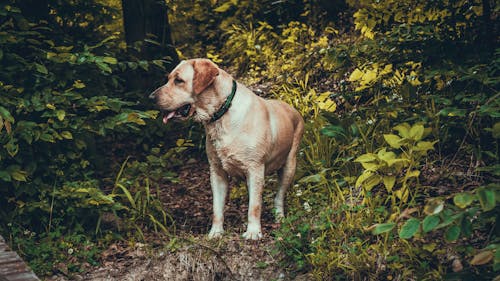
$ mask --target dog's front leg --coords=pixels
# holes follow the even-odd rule
[[[228,181],[227,174],[223,170],[210,166],[210,179],[212,191],[213,199],[213,220],[211,229],[208,235],[209,238],[213,238],[220,237],[224,231],[223,227],[224,217],[224,211],[225,201],[227,193],[228,187]]]
[[[253,169],[248,172],[247,179],[247,183],[249,194],[248,220],[247,231],[242,235],[246,239],[257,240],[262,237],[261,226],[262,193],[263,189],[264,181],[264,165]]]

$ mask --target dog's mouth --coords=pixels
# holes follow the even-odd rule
[[[167,124],[168,120],[169,120],[175,117],[176,118],[184,117],[184,118],[189,116],[191,108],[192,107],[191,104],[187,104],[178,108],[173,111],[163,111],[163,123],[166,124]]]

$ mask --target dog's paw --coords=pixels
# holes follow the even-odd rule
[[[249,240],[260,240],[258,239],[262,238],[262,233],[259,231],[247,231],[242,235],[244,239]]]
[[[224,230],[222,229],[212,227],[209,233],[208,232],[208,237],[209,239],[213,239],[222,237]]]

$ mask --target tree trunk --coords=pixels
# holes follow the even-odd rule
[[[168,8],[164,0],[122,0],[123,16],[125,35],[126,42],[128,46],[134,46],[136,42],[142,42],[143,44],[138,56],[143,59],[152,59],[161,57],[170,59],[175,64],[178,60],[177,54],[172,43],[170,27],[168,19]]]

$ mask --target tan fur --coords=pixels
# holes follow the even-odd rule
[[[264,182],[264,176],[277,171],[279,176],[279,190],[275,200],[275,206],[278,217],[284,216],[284,199],[286,190],[292,183],[296,165],[296,155],[303,132],[304,122],[299,113],[286,103],[275,100],[266,100],[256,95],[239,82],[231,107],[219,120],[211,123],[210,119],[225,101],[231,92],[233,78],[208,59],[196,59],[181,62],[169,76],[169,81],[152,94],[162,110],[173,111],[187,104],[192,106],[188,117],[204,124],[206,135],[206,150],[210,166],[210,177],[213,195],[213,205],[214,215],[209,237],[219,237],[223,232],[223,213],[229,177],[240,177],[246,179],[249,193],[248,225],[244,237],[248,239],[258,239],[262,236],[260,219],[262,208],[262,193]]]

